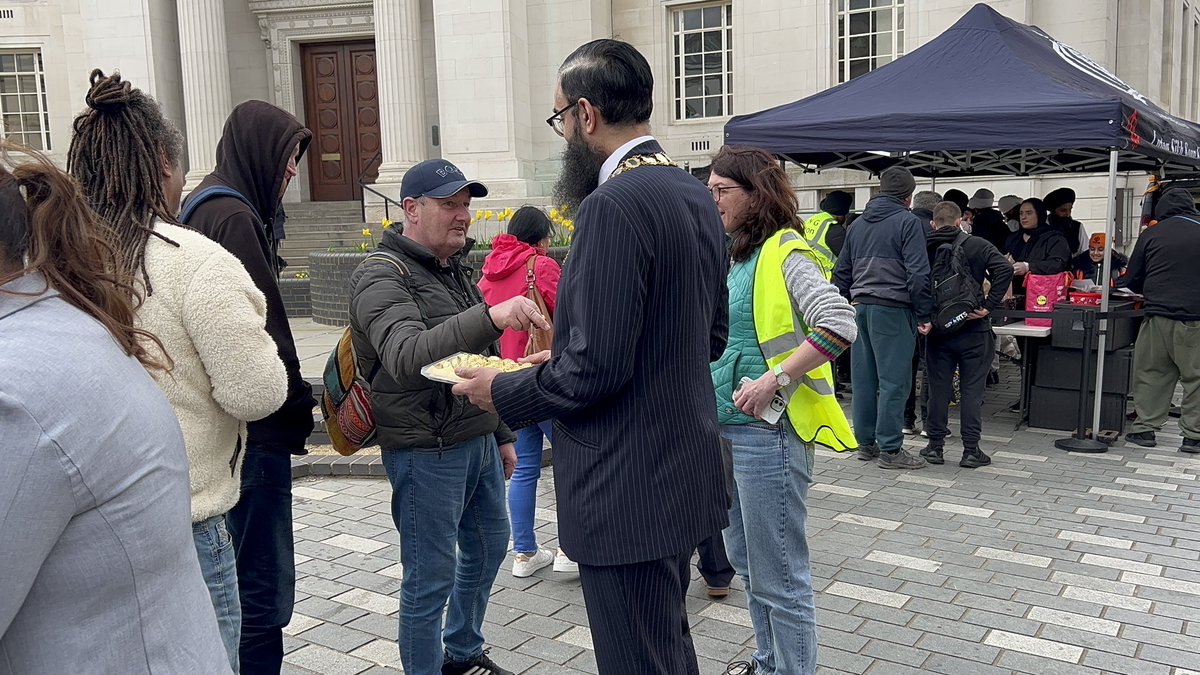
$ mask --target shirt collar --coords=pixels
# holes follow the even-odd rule
[[[599,184],[606,182],[617,168],[622,159],[634,148],[644,143],[655,140],[653,136],[649,135],[643,135],[626,142],[607,158],[600,169],[599,180]]]

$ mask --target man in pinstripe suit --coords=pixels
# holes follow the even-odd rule
[[[556,478],[561,546],[579,567],[599,671],[603,675],[675,675],[699,673],[684,603],[694,547],[727,525],[728,507],[709,362],[722,354],[727,332],[726,252],[720,219],[711,196],[700,182],[673,164],[649,133],[653,81],[648,62],[632,46],[616,40],[596,40],[577,49],[560,68],[551,127],[569,140],[556,196],[578,207],[573,251],[563,271],[556,314],[553,357],[535,369],[500,376],[493,370],[463,372],[473,380],[454,388],[484,409],[497,409],[506,422],[519,426],[554,417]]]

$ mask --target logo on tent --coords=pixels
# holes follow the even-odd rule
[[[1093,78],[1109,86],[1121,90],[1145,104],[1152,104],[1145,96],[1084,54],[1073,47],[1057,40],[1035,27],[1031,27],[1035,32],[1049,41],[1055,53],[1070,65]]]

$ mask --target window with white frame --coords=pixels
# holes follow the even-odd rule
[[[50,150],[49,120],[41,51],[36,50],[0,50],[0,136],[37,150]]]
[[[896,59],[904,53],[904,0],[837,0],[838,50],[838,82],[845,82],[867,73]]]
[[[732,114],[732,4],[728,2],[692,5],[671,9],[673,41],[674,119],[687,120],[727,116]]]

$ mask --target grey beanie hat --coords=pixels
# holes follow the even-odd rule
[[[901,198],[909,197],[915,190],[916,182],[912,174],[908,169],[898,166],[894,166],[884,170],[880,176],[880,193]]]

